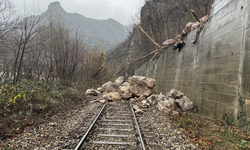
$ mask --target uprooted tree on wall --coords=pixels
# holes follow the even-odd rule
[[[214,0],[147,0],[144,5],[141,9],[140,14],[140,18],[138,18],[140,21],[139,25],[154,41],[160,45],[163,42],[168,39],[174,38],[176,35],[181,33],[182,29],[184,29],[187,22],[195,22],[196,18],[190,13],[189,9],[193,9],[196,13],[198,18],[202,17],[209,14],[211,6]],[[134,24],[133,32],[131,34],[132,37],[129,37],[130,43],[127,49],[128,56],[127,63],[131,62],[139,58],[148,54],[158,48],[139,28],[138,24]],[[149,60],[155,55],[153,54],[139,61],[133,63],[126,68],[128,76],[133,75],[135,70],[141,65]]]

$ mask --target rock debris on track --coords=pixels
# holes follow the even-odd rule
[[[54,150],[65,149],[74,149],[87,129],[85,128],[91,124],[91,119],[95,118],[96,114],[93,114],[94,110],[99,110],[103,104],[99,103],[93,103],[93,104],[73,110],[64,114],[60,114],[52,116],[51,121],[37,126],[38,127],[32,126],[25,128],[23,133],[14,138],[3,141],[0,141],[1,145],[10,143],[10,145],[16,147],[16,149],[38,149],[36,150],[45,149],[50,149]],[[167,114],[161,112],[155,107],[151,107],[149,108],[141,108],[145,112],[142,114],[136,114],[137,118],[141,131],[144,136],[145,141],[147,149],[184,149],[182,150],[191,149],[199,149],[189,142],[187,140],[184,134],[181,133],[180,129],[174,127],[168,119]],[[157,143],[157,145],[148,146],[147,143]],[[139,106],[138,101],[133,103]],[[110,114],[115,113],[110,110]],[[99,147],[98,150],[103,148]],[[112,150],[112,147],[108,148]]]

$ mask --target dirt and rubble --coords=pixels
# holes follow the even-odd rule
[[[151,132],[145,134],[151,134],[153,138],[157,141],[157,149],[199,149],[194,145],[189,142],[184,134],[182,134],[181,128],[177,128],[173,126],[168,118],[169,115],[175,115],[179,116],[185,114],[185,112],[192,110],[196,108],[192,101],[180,91],[173,89],[164,95],[162,93],[158,94],[155,94],[154,87],[156,86],[156,82],[154,79],[141,76],[131,76],[126,83],[124,77],[119,77],[114,83],[110,82],[106,83],[97,89],[90,89],[86,91],[86,95],[91,95],[96,97],[96,100],[91,102],[98,102],[105,103],[106,101],[110,102],[110,101],[119,103],[121,101],[131,101],[132,105],[135,112],[140,125],[142,128],[142,132],[145,128]],[[99,93],[98,95],[92,93]],[[93,90],[92,92],[88,91]]]

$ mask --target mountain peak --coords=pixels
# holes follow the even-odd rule
[[[60,12],[66,12],[61,6],[60,2],[56,1],[49,4],[51,5],[48,6],[48,10]]]

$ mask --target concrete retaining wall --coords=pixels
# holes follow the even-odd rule
[[[238,106],[238,101],[239,95],[245,95],[247,100],[245,106],[248,112],[248,116],[250,116],[250,87],[249,89],[250,78],[250,0],[215,0],[215,1],[212,7],[208,23],[205,26],[196,44],[191,43],[192,39],[196,37],[197,30],[195,30],[189,34],[185,42],[187,44],[179,51],[174,51],[172,47],[169,48],[161,54],[159,59],[155,59],[150,65],[146,71],[145,69],[147,64],[145,64],[135,71],[135,75],[144,75],[155,78],[157,82],[156,92],[167,92],[173,88],[177,89],[183,92],[200,107],[201,112],[215,118],[221,119],[222,115],[226,113],[231,113],[233,112],[236,117]]]

